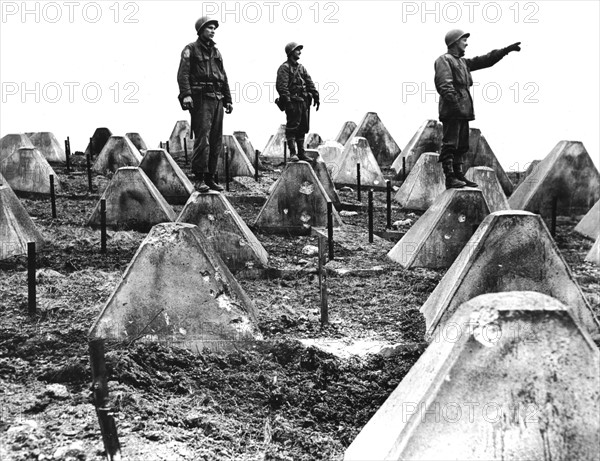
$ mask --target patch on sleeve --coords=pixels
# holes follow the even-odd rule
[[[190,52],[189,48],[185,48],[183,52],[183,58],[189,58],[191,53]]]

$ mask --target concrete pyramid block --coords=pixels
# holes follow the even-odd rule
[[[341,162],[344,146],[338,142],[334,141],[328,140],[318,147],[317,150],[320,157],[326,165],[332,179],[339,170],[339,166]]]
[[[434,202],[437,197],[446,190],[445,185],[445,178],[440,164],[438,163],[439,155],[435,153],[423,153],[419,158],[416,165],[412,169],[396,194],[394,200],[404,208],[418,210],[427,210]]]
[[[540,214],[545,218],[551,218],[553,199],[557,198],[557,214],[569,216],[587,213],[600,198],[600,175],[589,155],[582,143],[577,141],[560,141],[535,169],[533,173],[517,188],[509,199],[509,203],[512,209],[520,209]]]
[[[339,143],[344,146],[356,128],[357,126],[355,122],[351,121],[346,121],[335,138],[335,141]]]
[[[322,143],[323,145],[323,140],[321,136],[319,134],[315,133],[308,133],[305,137],[305,141],[304,145],[305,149],[317,149]]]
[[[268,259],[268,253],[230,203],[223,194],[211,191],[207,193],[194,192],[178,217],[177,221],[197,225],[200,230],[230,270],[234,273],[241,270],[254,267],[263,267],[267,265]]]
[[[256,324],[256,313],[254,305],[210,245],[198,227],[184,223],[169,223],[155,226],[140,246],[126,270],[119,285],[109,298],[98,318],[90,330],[90,337],[121,341],[130,341],[137,339],[150,342],[159,341],[201,353],[203,349],[224,350],[235,348],[240,342],[261,339]]]
[[[595,204],[582,219],[577,225],[574,230],[578,233],[587,237],[593,240],[600,236],[600,200],[595,203]]]
[[[525,179],[531,175],[539,163],[541,163],[541,160],[534,160],[528,164],[527,167],[524,172],[521,176],[521,180],[519,184],[525,180]]]
[[[174,221],[176,217],[173,210],[141,168],[135,167],[124,167],[118,169],[108,185],[101,198],[106,200],[106,225],[116,229],[132,229],[144,232],[148,231],[155,224]],[[100,200],[94,209],[88,222],[88,226],[97,227],[101,225]]]
[[[328,170],[327,166],[319,156],[316,162],[311,165],[316,175],[336,210],[341,210],[341,201],[338,194],[331,176]]]
[[[229,174],[230,178],[238,176],[247,176],[254,177],[255,173],[254,167],[238,142],[236,138],[232,135],[223,135],[223,147],[227,147],[229,166]],[[224,148],[218,160],[217,171],[220,179],[224,181],[225,175],[225,150]]]
[[[465,162],[466,168],[477,166],[484,166],[492,168],[495,172],[504,192],[508,197],[513,191],[514,186],[493,152],[486,139],[477,128],[470,128],[470,148],[466,155]]]
[[[0,161],[0,172],[8,183],[13,191],[40,194],[50,194],[50,175],[54,175],[55,191],[57,192],[61,190],[58,177],[53,169],[48,162],[36,148],[20,148],[14,153]]]
[[[192,134],[190,125],[187,120],[181,120],[176,122],[176,123],[169,138],[169,153],[174,156],[184,155],[184,139],[186,140],[188,152],[190,159],[193,151],[194,140],[191,138]]]
[[[596,265],[600,266],[600,237],[598,237],[595,242],[590,251],[587,255],[585,259],[585,261],[592,263]]]
[[[346,147],[355,137],[362,137],[367,140],[371,148],[377,162],[381,166],[390,166],[401,151],[397,144],[388,131],[376,112],[368,112],[363,118],[354,131],[346,143]]]
[[[44,241],[27,212],[8,184],[3,179],[0,174],[0,261],[15,255],[27,254],[27,246],[28,242],[36,242],[36,251],[44,246]]]
[[[436,120],[426,120],[415,133],[402,151],[402,155],[398,156],[393,163],[392,167],[397,174],[401,174],[403,170],[403,157],[405,160],[406,173],[409,174],[417,163],[420,156],[424,153],[439,153],[442,141],[442,124]]]
[[[510,292],[482,295],[462,305],[452,320],[456,327],[451,337],[431,344],[345,452],[344,460],[520,460],[597,460],[600,443],[600,350],[562,303],[546,295],[530,292]]]
[[[128,138],[140,153],[143,157],[145,155],[148,149],[148,148],[145,142],[139,133],[135,132],[130,132],[132,133],[126,133],[126,138]]]
[[[128,166],[139,166],[142,157],[139,151],[127,137],[121,136],[111,136],[104,146],[94,164],[92,169],[99,174],[105,175],[110,172],[115,172],[120,168]]]
[[[46,159],[48,162],[59,163],[66,163],[66,155],[63,146],[51,132],[39,132],[35,133],[26,133],[31,142]]]
[[[27,148],[31,148],[35,147],[29,138],[26,134],[8,134],[0,139],[0,161],[1,161],[15,153],[22,147]]]
[[[390,251],[387,256],[392,260],[407,268],[419,267],[434,268],[449,268],[460,253],[484,218],[489,214],[489,209],[480,189],[470,188],[446,190],[437,198],[431,207],[427,210]]]
[[[162,149],[153,149],[147,151],[139,166],[145,173],[168,203],[175,204],[185,204],[194,191],[194,186],[172,157],[172,156]]]
[[[370,144],[365,138],[359,137],[354,137],[345,145],[338,171],[333,176],[334,183],[342,185],[357,185],[357,164],[361,165],[361,185],[367,187],[385,187],[385,181],[379,165],[371,149]]]
[[[109,129],[105,127],[101,127],[96,129],[91,139],[91,143],[89,143],[85,151],[85,155],[89,154],[93,157],[98,156],[112,135],[112,133]]]
[[[288,163],[277,182],[275,187],[260,211],[255,222],[254,227],[270,232],[310,233],[311,227],[327,227],[327,203],[331,201],[321,183],[309,163],[302,161],[293,163]],[[343,224],[334,207],[333,212],[333,224],[335,228]]]
[[[233,135],[236,139],[242,148],[244,153],[245,153],[253,167],[255,167],[256,159],[256,152],[246,132],[244,131],[234,131]],[[259,158],[258,165],[259,170],[263,168],[262,163]]]
[[[540,216],[525,211],[498,211],[487,216],[420,310],[426,319],[427,333],[430,337],[445,326],[456,310],[461,304],[481,294],[512,291],[536,291],[556,298],[570,308],[577,319],[594,335],[600,334],[600,326],[584,296]]]
[[[480,166],[469,168],[466,174],[466,178],[478,184],[483,193],[491,213],[492,212],[510,209],[507,199],[498,180],[495,172],[492,168]]]
[[[286,125],[280,125],[277,131],[269,140],[262,153],[261,154],[261,158],[272,163],[275,163],[283,161],[284,155],[284,145],[286,141],[285,130]],[[289,151],[287,156],[289,159]]]

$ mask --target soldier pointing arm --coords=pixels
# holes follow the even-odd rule
[[[464,58],[468,37],[471,35],[460,30],[452,30],[446,34],[445,41],[449,51],[435,60],[435,84],[437,91],[440,95],[439,108],[439,118],[443,125],[443,138],[439,162],[441,162],[446,179],[446,188],[477,187],[477,184],[466,179],[464,175],[464,155],[469,151],[469,122],[475,119],[472,99],[469,89],[473,84],[471,72],[477,70],[493,66],[511,51],[520,51],[520,41],[505,48],[492,51],[488,54],[470,59]]]

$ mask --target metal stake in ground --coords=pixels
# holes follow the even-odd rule
[[[285,166],[287,162],[287,145],[285,141],[283,142],[283,146],[284,162],[283,160],[284,166]]]
[[[230,191],[229,184],[230,179],[229,174],[229,157],[228,146],[224,146],[223,148],[224,152],[225,168],[225,181],[226,191]]]
[[[357,190],[357,201],[361,202],[361,174],[360,163],[357,163],[356,166],[357,176],[356,174]]]
[[[65,152],[66,168],[66,172],[69,173],[70,173],[70,153],[69,138],[67,137],[68,138],[64,141],[65,147]]]
[[[50,173],[49,177],[50,181],[50,196],[51,200],[52,218],[57,218],[56,207],[55,185],[54,180],[54,175]]]
[[[319,235],[318,240],[318,264],[319,286],[321,305],[321,326],[323,327],[328,324],[328,304],[327,281],[326,271],[324,266],[326,262],[326,249],[325,239]]]
[[[86,164],[87,168],[88,184],[89,192],[92,193],[93,191],[92,177],[91,164],[90,153],[86,154]]]
[[[557,204],[558,200],[556,196],[552,198],[551,223],[551,234],[554,239],[556,232],[557,210]]]
[[[406,178],[406,159],[404,156],[402,159],[402,173],[403,171],[402,177],[404,181]]]
[[[391,199],[391,195],[392,189],[390,180],[386,180],[386,196],[387,218],[386,227],[390,230],[392,226],[391,222],[392,222],[391,216],[392,214]]]
[[[259,155],[260,151],[259,150],[255,150],[255,181],[258,182],[259,182],[259,167],[258,169],[259,163]]]
[[[369,188],[368,193],[368,225],[369,243],[373,243],[373,190]]]
[[[166,141],[166,152],[170,154],[170,150],[169,141]]]
[[[101,232],[101,253],[104,254],[107,252],[107,243],[106,220],[106,200],[101,198],[100,205],[100,210]]]
[[[27,246],[28,252],[28,312],[31,316],[36,314],[36,246],[35,242],[28,242]]]
[[[187,139],[185,138],[183,139],[184,145],[184,152],[185,164],[187,167],[188,163],[188,156]]]
[[[327,204],[327,218],[328,240],[329,254],[328,256],[330,261],[334,260],[334,252],[333,229],[333,206],[330,200]]]
[[[110,461],[117,461],[121,460],[121,454],[116,425],[112,412],[108,406],[109,402],[109,396],[104,351],[104,339],[94,339],[89,342],[90,363],[91,365],[93,384],[92,382],[92,390],[95,407],[101,431],[107,458]]]

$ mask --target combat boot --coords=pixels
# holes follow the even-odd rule
[[[304,147],[305,138],[303,137],[301,138],[296,138],[296,140],[298,151],[298,159],[302,161],[305,161],[310,163],[314,162],[311,160],[313,159],[306,155],[306,153]]]
[[[443,164],[443,169],[445,177],[446,177],[445,181],[446,189],[458,188],[462,188],[466,186],[466,183],[456,178],[453,168],[453,165],[450,163],[446,164]]]
[[[209,173],[205,173],[204,177],[204,181],[210,190],[212,190],[220,192],[224,190],[224,188],[215,182],[214,177],[213,175]]]
[[[199,192],[202,193],[206,193],[210,190],[208,186],[204,183],[204,175],[202,174],[195,174],[194,188]]]
[[[287,138],[287,142],[289,155],[289,158],[288,158],[290,162],[297,162],[299,159],[297,153],[296,147],[295,138]]]
[[[463,165],[461,164],[456,164],[453,166],[454,172],[454,176],[460,181],[464,182],[466,185],[466,187],[473,187],[475,188],[480,186],[476,183],[467,179],[464,174],[463,169]]]

